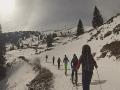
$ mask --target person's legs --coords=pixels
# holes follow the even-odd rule
[[[53,66],[54,64],[54,58],[53,60]]]
[[[83,90],[90,90],[90,85],[92,77],[93,72],[91,71],[85,71],[83,75]]]
[[[86,87],[85,80],[86,82],[85,78],[86,80],[85,76],[85,72],[83,70],[82,75],[82,82],[83,90],[86,90]]]
[[[77,86],[78,78],[78,73],[76,69],[75,72],[75,82]]]
[[[65,64],[65,75],[67,75],[67,64]]]
[[[86,90],[89,90],[90,83],[89,82],[90,76],[88,71],[86,71],[86,76],[85,74],[86,78],[86,84],[85,82],[86,86]]]
[[[59,64],[59,70],[60,68],[60,62]]]
[[[60,64],[58,62],[58,71],[60,68]]]
[[[88,87],[89,89],[87,90],[90,90],[90,85],[93,73],[93,71],[89,71],[91,72],[88,72]]]
[[[72,75],[71,73],[72,82],[73,84],[74,76],[74,70],[72,68]]]
[[[90,74],[86,71],[83,71],[82,76],[82,80],[83,90],[89,90],[89,78],[88,74]]]

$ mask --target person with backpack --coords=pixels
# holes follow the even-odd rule
[[[64,59],[63,60],[65,71],[65,75],[67,75],[67,69],[68,63],[69,61],[67,56],[65,55]]]
[[[54,66],[55,57],[53,55],[53,64]]]
[[[89,45],[84,45],[82,49],[82,55],[80,57],[78,67],[78,69],[81,63],[82,65],[82,82],[83,90],[90,90],[90,85],[93,73],[94,67],[97,68],[98,68],[97,64],[93,57],[91,53],[91,49]]]
[[[61,61],[60,56],[57,61],[58,65],[58,70],[60,70],[60,65]]]
[[[47,63],[48,56],[46,53],[46,61]]]
[[[77,65],[78,67],[78,62],[79,62],[77,57],[76,54],[74,54],[72,59],[71,62],[72,73],[71,76],[73,85],[74,83],[77,85],[78,77],[78,70]],[[75,82],[74,81],[74,74],[75,76]]]

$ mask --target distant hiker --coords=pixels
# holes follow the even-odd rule
[[[55,57],[53,55],[53,64],[54,66]]]
[[[58,71],[60,68],[60,63],[61,61],[60,56],[57,61],[58,65]]]
[[[46,61],[47,63],[48,56],[47,54],[46,57]]]
[[[90,85],[93,73],[94,66],[96,68],[98,68],[97,64],[93,57],[91,53],[91,49],[89,45],[84,45],[82,49],[82,55],[80,56],[78,68],[79,67],[81,63],[82,65],[82,80],[83,90],[90,90]]]
[[[67,75],[67,69],[68,63],[69,61],[67,56],[65,55],[64,59],[63,60],[65,71],[65,75]]]
[[[77,57],[76,54],[74,54],[71,62],[72,73],[71,76],[73,85],[74,83],[77,84],[78,78],[78,70],[77,65],[78,67],[78,62],[79,62]],[[75,79],[73,78],[75,77]],[[73,81],[75,80],[75,82]],[[75,75],[75,76],[74,76],[74,75]]]

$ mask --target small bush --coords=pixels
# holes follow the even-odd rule
[[[111,54],[112,55],[118,57],[120,54],[120,41],[115,41],[109,44],[104,45],[102,49],[101,48],[101,52],[110,52]]]
[[[23,56],[19,56],[18,58],[23,60],[28,63],[30,61],[27,59]]]
[[[51,89],[53,86],[53,75],[48,69],[44,68],[43,67],[41,72],[39,72],[39,73],[28,85],[27,83],[28,89],[29,90],[51,90]]]
[[[57,36],[56,32],[55,34],[54,32],[52,35],[53,38],[56,38]]]
[[[53,77],[53,73],[51,73],[51,71],[45,68],[42,68],[40,63],[40,59],[38,57],[36,58],[35,59],[33,63],[33,67],[34,65],[33,69],[38,72],[39,72],[37,76],[28,84],[25,85],[28,87],[28,90],[51,90],[51,89],[53,86],[53,79],[54,81]]]
[[[105,38],[112,34],[112,32],[111,31],[107,32],[104,36],[104,38]]]
[[[118,24],[113,30],[114,35],[115,34],[119,34],[120,28],[120,24]]]
[[[106,56],[107,52],[102,52],[102,55],[101,53],[100,58],[104,58]]]
[[[88,42],[95,38],[97,38],[97,37],[100,33],[102,31],[97,31],[97,33],[91,36],[91,37],[88,41]]]

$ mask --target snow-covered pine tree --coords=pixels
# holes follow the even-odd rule
[[[79,19],[78,26],[77,27],[77,31],[76,36],[78,36],[84,33],[84,30],[83,25],[81,19]]]
[[[97,6],[95,6],[93,16],[92,25],[95,29],[96,28],[102,25],[103,25],[104,22],[103,19],[102,15],[101,15],[99,10],[98,10]]]

